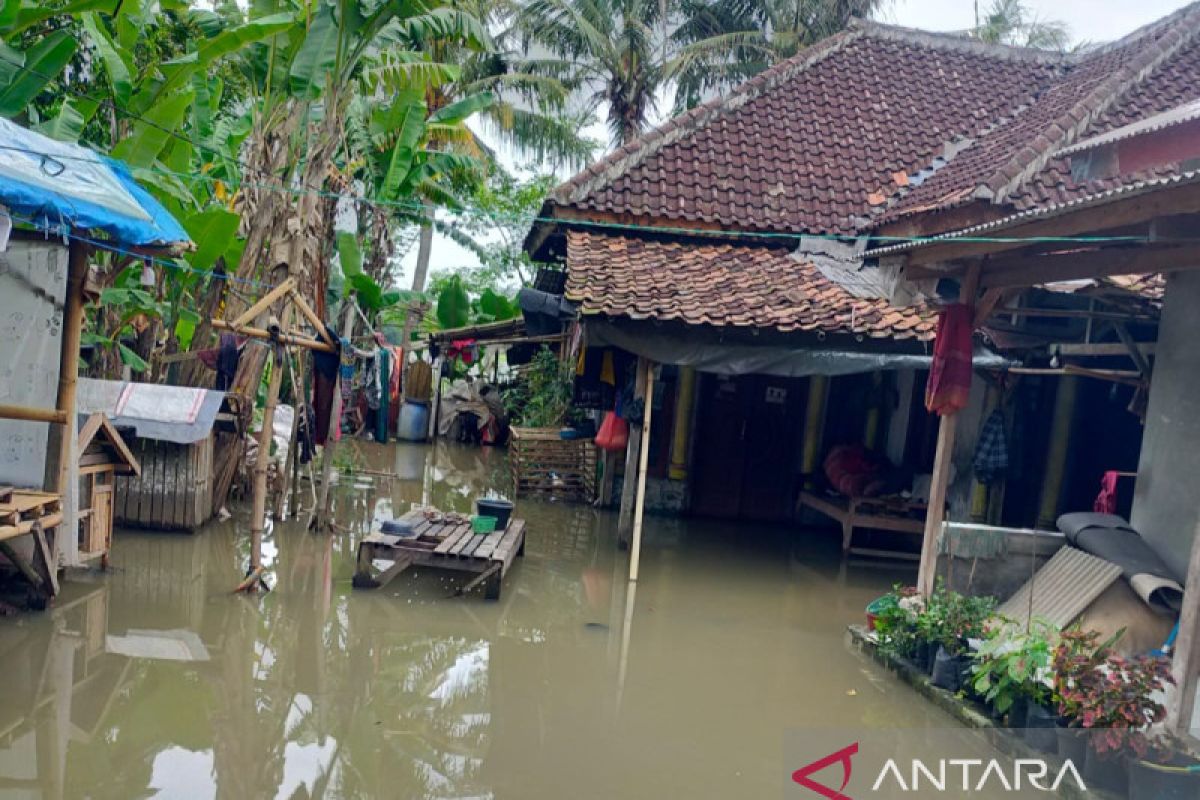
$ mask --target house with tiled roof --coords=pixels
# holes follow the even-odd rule
[[[604,157],[551,193],[525,244],[532,256],[566,264],[566,297],[578,305],[589,348],[613,348],[659,366],[652,404],[661,424],[651,424],[647,505],[738,518],[788,519],[817,482],[830,447],[851,443],[885,455],[903,471],[921,473],[931,469],[937,426],[923,408],[922,395],[939,306],[957,293],[956,279],[928,265],[911,269],[903,252],[916,238],[936,237],[1121,186],[1128,176],[1091,177],[1072,167],[1068,146],[1200,97],[1200,10],[1190,7],[1109,45],[1070,55],[986,44],[967,38],[857,21],[845,30]],[[1095,323],[1117,313],[1132,336],[1153,335],[1155,298],[1146,284],[1116,280],[1112,270],[1100,281],[1065,283],[1048,274],[1045,288],[992,294],[977,343],[976,364],[1005,377],[982,383],[965,415],[973,419],[953,456],[961,474],[949,496],[957,514],[996,521],[1020,516],[1029,528],[1093,490],[1097,476],[1071,475],[1070,464],[1045,465],[1045,450],[1028,459],[1044,466],[992,495],[972,478],[974,432],[995,407],[1024,425],[1029,439],[1052,442],[1073,415],[1055,422],[1064,358],[1108,356],[1116,333]],[[1088,457],[1114,467],[1138,456],[1140,421],[1101,396],[1113,387],[1090,383],[1073,391],[1115,435]],[[1013,364],[983,350],[984,343],[1012,351],[1030,342],[1075,350],[1045,350],[1048,363],[1028,368],[1019,388],[1012,387]],[[1080,367],[1120,374],[1128,364],[1092,360]],[[900,503],[880,517],[918,518],[920,513]]]

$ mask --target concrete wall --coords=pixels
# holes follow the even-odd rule
[[[1132,510],[1132,524],[1157,551],[1180,580],[1184,580],[1194,532],[1200,515],[1197,482],[1200,478],[1200,348],[1195,340],[1198,332],[1196,309],[1200,307],[1200,272],[1182,272],[1169,276],[1161,321],[1142,448]]]

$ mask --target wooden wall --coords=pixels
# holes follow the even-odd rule
[[[115,511],[116,520],[128,526],[174,530],[194,530],[212,517],[213,477],[213,435],[189,445],[146,439],[135,439],[130,446],[142,465],[142,476],[123,476],[118,478]]]

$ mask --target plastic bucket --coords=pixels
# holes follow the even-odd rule
[[[476,511],[479,516],[496,518],[496,530],[502,530],[506,528],[513,508],[513,502],[497,498],[481,498],[476,500]]]

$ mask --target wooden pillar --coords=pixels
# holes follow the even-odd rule
[[[253,503],[251,525],[251,569],[256,572],[262,570],[262,537],[265,527],[267,484],[271,446],[273,442],[273,420],[281,385],[283,372],[285,368],[282,344],[272,346],[271,363],[272,369],[265,403],[261,429],[258,441],[258,451],[254,468]],[[284,322],[284,331],[289,329],[289,322]],[[285,317],[290,320],[290,313]]]
[[[59,443],[59,471],[55,489],[62,495],[63,520],[56,550],[62,550],[67,566],[78,565],[78,475],[76,405],[76,392],[83,318],[84,286],[87,278],[89,246],[79,241],[72,241],[69,248],[68,271],[60,356],[60,373],[56,404],[57,410],[66,416]],[[58,552],[52,554],[57,560]]]
[[[618,545],[623,549],[629,544],[634,508],[635,485],[642,439],[642,426],[630,424],[626,454],[620,509],[618,519]],[[639,356],[635,376],[635,400],[644,398],[645,375],[648,367],[647,360]]]
[[[332,476],[333,458],[337,443],[334,437],[335,430],[340,437],[341,415],[344,410],[341,401],[341,370],[339,364],[338,375],[334,388],[334,401],[330,406],[328,432],[322,454],[321,479],[321,489],[314,517],[317,530],[324,531],[328,529],[331,497],[330,486]],[[355,320],[354,301],[353,297],[349,296],[344,299],[345,307],[341,336],[348,341],[352,341]]]
[[[686,480],[689,460],[689,442],[691,434],[691,419],[696,379],[695,368],[682,366],[679,369],[679,376],[673,424],[674,426],[668,476],[673,480]]]
[[[884,390],[885,385],[884,381],[885,377],[883,372],[877,371],[871,374],[872,387],[871,392],[871,399],[865,415],[863,442],[869,451],[878,449],[882,414],[882,405],[885,399]]]
[[[930,489],[930,495],[924,531],[918,578],[918,590],[928,598],[935,586],[938,542],[942,532],[950,471],[957,428],[958,413],[941,415]],[[976,263],[970,266],[960,288],[960,301],[973,308],[978,290],[980,266]]]
[[[650,362],[646,360],[644,392],[645,404],[642,438],[637,475],[637,485],[633,523],[630,568],[630,580],[635,582],[638,578],[645,498],[646,477],[650,447],[654,382],[654,368]]]
[[[438,427],[440,412],[440,403],[442,396],[442,367],[444,360],[444,356],[440,356],[433,361],[431,368],[433,385],[432,397],[428,415],[427,440],[434,441],[438,434]]]
[[[812,487],[811,476],[818,472],[825,419],[825,408],[829,386],[829,380],[827,375],[813,374],[809,379],[809,387],[805,417],[805,425],[803,434],[802,469],[806,486]]]
[[[1036,527],[1040,529],[1055,530],[1066,469],[1077,394],[1078,380],[1075,376],[1060,376],[1057,390],[1048,451]]]
[[[1168,728],[1179,734],[1185,734],[1200,721],[1194,719],[1197,694],[1197,686],[1200,681],[1200,523],[1197,524],[1193,532],[1193,539],[1179,624],[1179,631],[1175,644],[1172,670],[1177,683],[1177,690],[1168,711]]]

